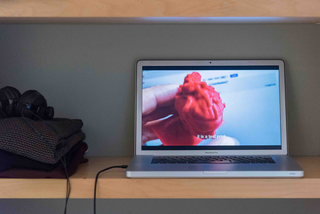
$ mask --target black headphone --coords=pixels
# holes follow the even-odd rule
[[[0,114],[0,118],[10,117],[14,117],[15,115],[15,109],[16,105],[19,100],[21,96],[21,93],[16,89],[12,87],[8,86],[1,89],[0,90],[0,107],[1,111]]]
[[[29,90],[25,92],[21,95],[19,91],[12,87],[8,86],[0,89],[0,118],[13,117],[27,117],[34,120],[38,120],[40,118],[44,120],[52,120],[54,116],[54,107],[47,106],[47,102],[43,95],[41,95],[38,91],[34,90]]]

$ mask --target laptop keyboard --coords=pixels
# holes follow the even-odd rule
[[[274,164],[275,162],[272,158],[271,156],[154,156],[151,163],[154,164]]]

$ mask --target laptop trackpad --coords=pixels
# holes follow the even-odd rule
[[[230,170],[230,164],[189,164],[189,170],[192,171],[203,171],[205,173],[213,173],[217,172],[218,173],[223,172],[225,173]]]

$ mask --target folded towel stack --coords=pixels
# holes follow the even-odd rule
[[[64,155],[67,163],[67,168],[69,176],[73,174],[80,163],[87,162],[87,159],[83,158],[84,154],[88,148],[87,144],[83,142],[85,135],[81,130],[83,124],[82,120],[61,119],[54,119],[51,121],[36,121],[26,118],[9,118],[0,120],[0,177],[25,178],[65,178],[63,166],[59,161]]]

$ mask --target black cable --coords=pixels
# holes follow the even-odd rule
[[[125,169],[129,166],[127,165],[123,165],[119,166],[112,166],[104,169],[98,172],[95,179],[94,195],[94,214],[96,214],[96,190],[98,178],[100,173],[101,173],[110,169],[117,168],[121,168]]]
[[[25,107],[25,108],[20,110],[21,115],[24,117],[25,117],[22,112],[24,111],[22,110],[28,110],[30,114],[31,113],[32,114],[39,119],[45,124],[56,134],[60,137],[59,133],[52,127],[47,123],[47,121],[42,118],[38,115],[36,114],[31,110]]]
[[[66,191],[66,198],[65,205],[64,214],[67,214],[67,209],[68,201],[70,196],[71,190],[71,185],[67,170],[67,165],[66,160],[64,155],[60,160],[64,168],[67,180]],[[102,170],[98,172],[95,179],[94,196],[94,214],[96,214],[96,191],[99,174],[110,169],[117,168],[121,168],[125,169],[129,166],[127,165],[122,165],[118,166],[112,166]],[[43,137],[43,135],[37,131],[37,129],[31,124],[29,122],[25,117],[22,112],[22,109],[20,112],[22,116],[32,129],[39,135]],[[34,112],[30,111],[30,113],[31,113],[40,119],[45,122],[42,118],[35,114]],[[45,124],[55,132],[55,130],[46,123]],[[45,137],[44,140],[46,141]]]
[[[22,110],[20,110],[21,115],[22,117],[29,126],[37,135],[41,137],[52,152],[55,153],[55,151],[54,146],[51,145],[46,138],[47,137],[42,136],[44,135],[42,134],[38,131],[36,127],[35,127],[28,121],[24,115]],[[49,125],[45,123],[50,129],[52,129]],[[53,130],[58,136],[59,136],[58,133],[57,133]],[[29,111],[33,114],[35,114],[31,111]],[[44,121],[43,118],[42,120]]]
[[[67,170],[67,162],[65,158],[65,156],[63,156],[60,160],[63,166],[65,173],[67,181],[66,188],[66,198],[65,205],[64,214],[67,214],[67,209],[68,201],[70,196],[71,190],[71,185]],[[32,125],[26,118],[24,115],[22,110],[20,110],[20,112],[23,118],[27,123],[33,130],[36,133],[44,140],[49,148],[50,149],[54,152],[54,148],[50,145],[45,137],[39,132],[38,132],[37,128]],[[59,134],[40,117],[30,110],[29,112],[41,120],[53,131],[60,137]]]
[[[67,208],[68,202],[70,196],[71,190],[71,185],[67,170],[67,163],[64,155],[60,160],[61,161],[64,168],[64,169],[66,176],[67,181],[66,190],[67,188],[66,193],[66,198],[65,205],[64,214],[68,213],[67,212]]]

